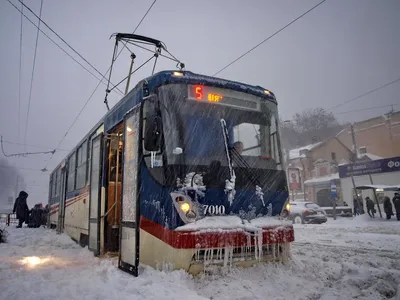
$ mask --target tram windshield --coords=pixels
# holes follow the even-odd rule
[[[204,101],[196,99],[196,95],[190,92],[197,87],[180,84],[161,86],[158,91],[163,126],[166,161],[171,173],[175,169],[170,166],[185,166],[185,172],[200,172],[208,170],[212,166],[227,170],[229,166],[228,153],[233,167],[237,176],[247,169],[247,177],[243,180],[258,183],[261,177],[269,173],[267,170],[282,170],[277,121],[277,107],[274,103],[258,97],[221,88],[213,97],[223,97],[221,91],[227,95],[222,103],[208,101],[209,95]],[[228,134],[224,136],[224,132],[221,120],[223,120]],[[249,176],[248,170],[252,171]]]

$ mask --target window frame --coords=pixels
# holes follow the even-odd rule
[[[86,139],[85,141],[80,144],[76,151],[75,178],[75,189],[80,189],[86,186],[87,182],[87,171],[88,149],[88,140]]]
[[[75,150],[68,158],[68,171],[67,188],[67,192],[71,192],[75,190],[76,182],[76,175],[77,151]],[[74,159],[73,161],[74,165],[72,170],[72,167],[71,160],[72,158]],[[71,186],[71,178],[73,181],[72,188]]]

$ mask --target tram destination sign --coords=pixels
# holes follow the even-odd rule
[[[188,99],[193,100],[204,103],[216,104],[228,106],[257,111],[261,110],[260,109],[260,101],[254,96],[239,92],[226,89],[207,86],[201,85],[188,85]]]
[[[359,162],[352,164],[343,165],[339,166],[339,177],[342,178],[353,176],[360,176],[364,175],[380,173],[393,172],[400,171],[400,157],[394,157],[388,158],[378,160]]]

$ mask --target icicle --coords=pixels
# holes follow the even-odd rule
[[[151,156],[151,168],[154,168],[154,164],[156,156],[156,152],[154,151],[152,151],[150,152]]]
[[[263,246],[263,239],[262,230],[259,230],[258,233],[258,243],[257,248],[258,246],[258,252],[259,256],[258,257],[259,261],[260,261],[263,255],[262,244]]]
[[[229,256],[229,254],[228,247],[225,247],[224,255],[224,259],[223,266],[226,267],[227,267]]]
[[[258,257],[258,243],[257,239],[258,237],[256,233],[254,236],[254,252],[255,258],[257,261]]]
[[[263,206],[265,206],[264,197],[264,193],[262,191],[261,186],[260,188],[257,184],[256,187],[256,194],[261,201]]]
[[[269,203],[268,207],[267,208],[268,210],[267,215],[268,217],[272,217],[272,203]]]
[[[230,264],[229,266],[231,270],[233,263],[233,254],[234,248],[232,247],[230,247],[230,252],[229,250],[230,256],[229,264]]]

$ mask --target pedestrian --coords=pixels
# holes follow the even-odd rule
[[[23,223],[26,222],[27,224],[29,215],[29,209],[27,203],[27,199],[28,195],[25,191],[21,191],[15,202],[13,210],[13,213],[16,213],[16,216],[18,220],[18,224],[17,228],[21,228]]]
[[[393,198],[392,201],[396,211],[397,220],[400,221],[400,195],[399,193],[395,193]]]
[[[366,197],[366,201],[367,211],[368,215],[372,218],[376,218],[374,216],[375,210],[374,205],[375,205],[373,201],[368,197]]]
[[[359,215],[360,213],[359,205],[358,200],[359,199],[354,198],[353,200],[354,216]]]
[[[383,205],[387,220],[390,220],[392,215],[395,215],[393,214],[392,203],[390,202],[390,198],[387,196],[385,196],[383,201]]]

